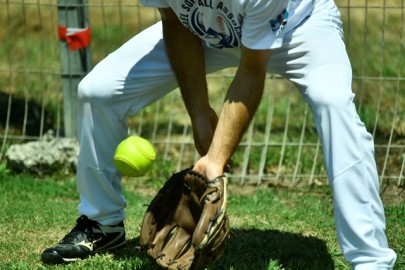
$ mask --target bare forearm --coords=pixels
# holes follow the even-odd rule
[[[210,171],[213,175],[220,172],[221,169],[224,168],[231,158],[237,147],[256,111],[262,97],[264,87],[265,77],[267,70],[267,65],[270,57],[271,51],[267,50],[258,51],[249,49],[242,46],[241,51],[241,58],[239,67],[234,79],[228,91],[219,119],[218,125],[214,135],[213,141],[207,155],[207,162],[212,166],[216,166],[216,169]]]
[[[167,53],[181,91],[182,97],[192,123],[194,141],[196,148],[200,155],[205,155],[211,143],[214,131],[217,124],[218,118],[215,112],[211,107],[209,103],[205,66],[205,58],[202,41],[185,27],[181,23],[174,12],[170,9],[159,9],[162,15],[163,33]]]
[[[200,39],[194,35],[177,20],[163,20],[163,34],[169,59],[179,85],[186,108],[192,118],[199,113],[208,107],[208,93],[206,79],[204,53]]]
[[[213,141],[208,153],[208,157],[213,160],[215,160],[215,164],[222,168],[227,164],[235,151],[253,116],[260,102],[262,96],[264,85],[264,80],[257,74],[243,69],[239,69],[230,87],[220,115],[218,125],[214,136]]]

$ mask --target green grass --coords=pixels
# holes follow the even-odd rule
[[[327,187],[305,188],[290,189],[246,186],[231,184],[229,188],[229,212],[233,233],[225,255],[209,269],[309,269],[313,270],[350,269],[344,259],[338,246],[335,234],[331,193]],[[153,169],[147,178],[139,179],[124,179],[124,193],[128,201],[126,225],[128,245],[112,253],[106,253],[93,256],[88,259],[70,265],[51,266],[43,265],[40,261],[40,253],[47,247],[56,243],[71,229],[77,216],[78,199],[74,176],[58,176],[39,178],[26,175],[12,175],[2,167],[0,171],[0,203],[2,207],[2,213],[0,217],[0,269],[158,269],[145,255],[137,249],[141,220],[147,204],[156,190],[170,173],[169,169],[157,177]],[[405,235],[403,234],[405,205],[396,205],[386,206],[387,226],[387,233],[391,245],[397,252],[399,256],[396,269],[405,269],[404,250]]]

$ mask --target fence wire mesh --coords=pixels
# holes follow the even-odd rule
[[[405,165],[405,74],[404,48],[405,8],[404,0],[338,0],[338,4],[344,22],[345,40],[353,69],[353,90],[356,95],[356,103],[360,116],[374,137],[376,145],[376,158],[383,188],[390,186],[403,187],[405,183],[404,169]],[[61,89],[60,51],[57,33],[58,19],[56,0],[2,0],[0,4],[0,41],[0,130],[1,146],[0,159],[4,159],[4,154],[10,144],[38,139],[51,129],[59,136],[63,136],[63,97]],[[328,181],[323,167],[322,148],[317,137],[311,113],[291,83],[269,73],[266,83],[265,93],[257,113],[239,147],[233,159],[233,170],[230,178],[243,184],[248,183],[276,185],[323,184]],[[130,133],[144,136],[152,141],[162,159],[172,162],[178,170],[195,162],[198,157],[193,145],[192,130],[178,91],[174,91],[163,99],[144,109],[137,115],[130,118]],[[95,64],[121,44],[159,19],[156,9],[142,7],[138,1],[130,0],[111,1],[103,0],[89,0],[88,4],[92,31],[92,59]],[[215,108],[219,110],[227,88],[236,70],[228,69],[208,76],[211,99]]]

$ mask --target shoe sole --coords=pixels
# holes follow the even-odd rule
[[[62,264],[71,263],[75,262],[79,260],[83,260],[89,256],[84,257],[72,258],[65,258],[57,254],[51,253],[43,253],[41,256],[41,260],[46,264]],[[117,245],[103,249],[95,251],[88,255],[90,256],[94,254],[99,253],[110,251],[118,249],[124,246],[127,242],[126,240]]]

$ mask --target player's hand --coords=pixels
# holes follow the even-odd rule
[[[192,118],[193,135],[195,146],[199,154],[203,156],[207,153],[212,141],[213,137],[218,121],[218,117],[215,111],[210,107],[204,112],[202,112]]]
[[[220,165],[217,161],[210,159],[209,155],[204,155],[206,156],[201,157],[196,163],[193,168],[194,171],[196,171],[205,176],[209,179],[213,179],[219,175],[221,175],[225,173],[230,173],[231,167],[230,165],[232,161],[231,158],[225,165],[221,164]]]
[[[203,175],[209,179],[212,179],[219,175],[222,175],[224,171],[222,166],[209,159],[210,158],[206,155],[202,157],[196,162],[196,163],[193,168],[193,170],[198,172]]]

